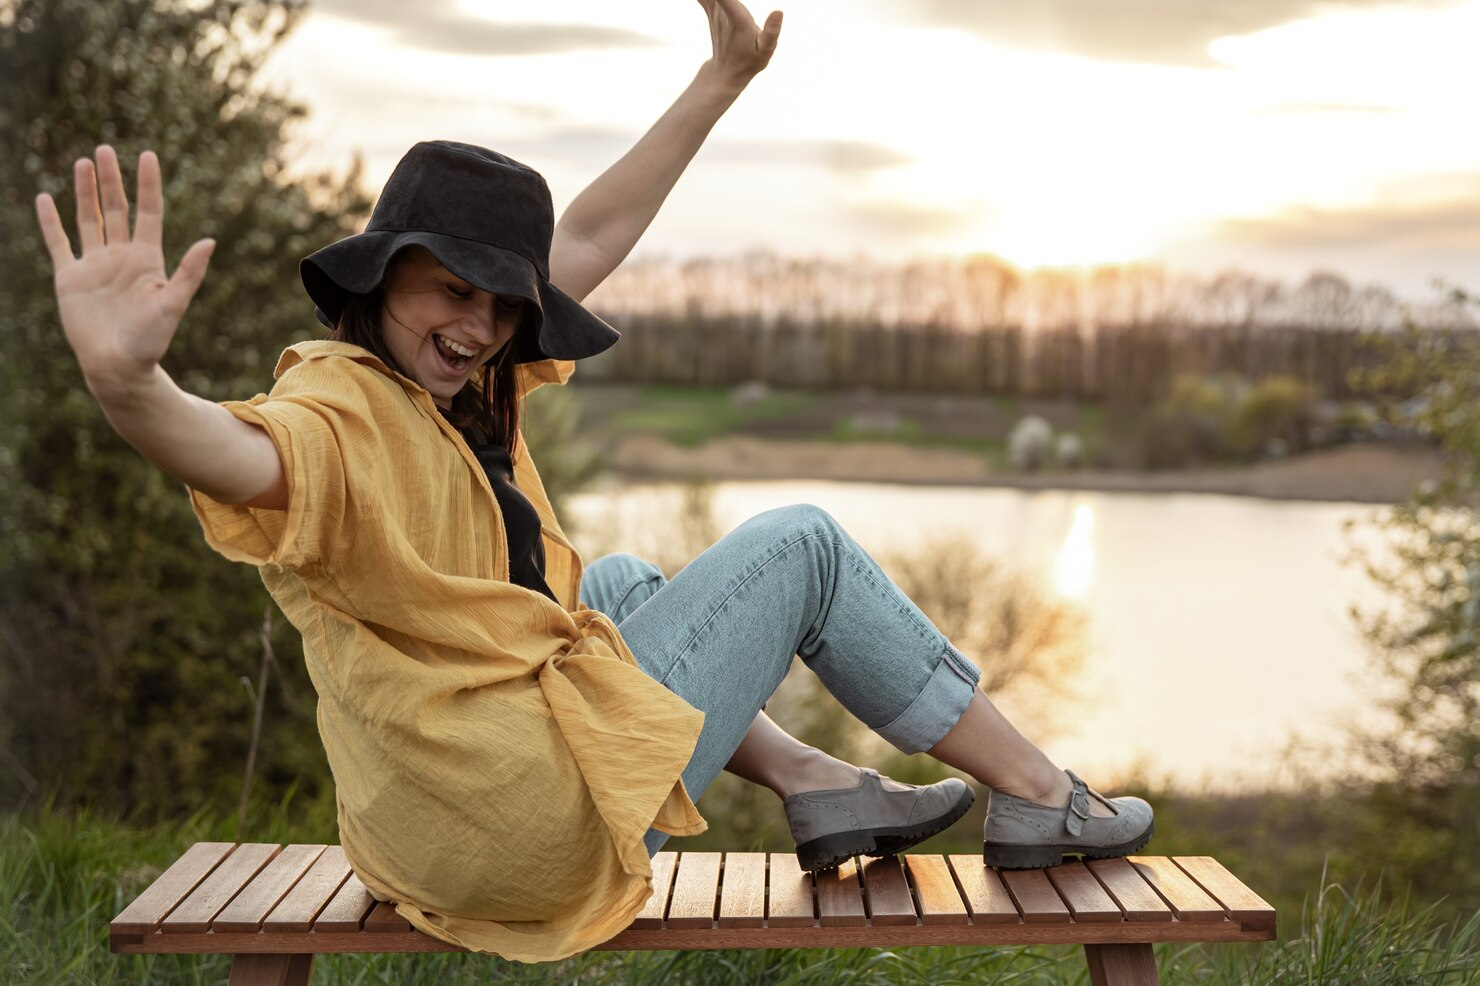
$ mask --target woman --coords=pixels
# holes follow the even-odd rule
[[[92,392],[115,428],[152,462],[187,484],[208,541],[226,557],[257,565],[275,600],[301,632],[339,802],[341,840],[362,881],[419,928],[448,941],[526,961],[552,960],[593,946],[626,927],[651,892],[650,857],[667,837],[704,829],[692,800],[725,768],[779,793],[806,867],[831,867],[852,855],[896,852],[951,824],[972,802],[959,779],[919,788],[884,779],[797,742],[759,711],[798,653],[855,715],[907,752],[927,751],[992,788],[984,844],[989,864],[1051,866],[1067,851],[1103,857],[1136,851],[1151,837],[1150,808],[1137,799],[1104,799],[1052,763],[1005,720],[976,685],[979,674],[827,514],[809,505],[771,511],[740,525],[666,584],[657,569],[628,555],[606,556],[585,569],[556,520],[517,429],[520,400],[533,387],[567,380],[577,360],[609,348],[618,333],[578,304],[629,251],[716,120],[773,53],[782,19],[774,12],[760,30],[737,0],[703,0],[715,49],[688,89],[635,147],[573,202],[557,227],[543,178],[517,161],[472,145],[437,140],[413,147],[386,185],[367,230],[305,258],[302,281],[331,339],[292,346],[279,362],[272,394],[217,406],[181,391],[158,365],[206,269],[213,243],[197,242],[166,279],[160,245],[163,205],[158,161],[141,154],[133,237],[118,159],[109,147],[76,164],[81,259],[75,259],[52,199],[38,196],[38,216],[53,263],[62,324]]]

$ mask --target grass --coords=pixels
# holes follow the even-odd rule
[[[106,923],[184,847],[197,839],[233,839],[234,820],[199,816],[169,825],[133,826],[87,812],[65,813],[42,809],[25,816],[0,816],[0,964],[11,984],[222,983],[227,978],[227,957],[115,956],[107,951]],[[313,978],[317,984],[569,983],[600,984],[911,984],[922,983],[1085,984],[1088,976],[1078,947],[999,949],[953,948],[786,950],[738,952],[591,953],[558,963],[528,967],[487,956],[456,954],[319,957]],[[1300,921],[1283,916],[1287,941],[1254,946],[1157,947],[1163,982],[1285,984],[1359,983],[1380,986],[1414,983],[1455,986],[1480,983],[1480,916],[1462,925],[1441,922],[1431,910],[1389,902],[1377,887],[1348,891],[1324,881],[1312,890]],[[278,806],[258,813],[249,826],[249,839],[264,841],[321,841],[326,818],[320,806]]]
[[[615,432],[654,434],[680,446],[693,447],[736,430],[745,425],[797,413],[820,400],[820,395],[798,392],[772,392],[746,405],[737,404],[726,389],[654,386],[642,388],[640,406],[617,410],[608,419],[604,426]]]

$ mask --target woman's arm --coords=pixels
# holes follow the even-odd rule
[[[40,194],[35,204],[43,236],[55,269],[55,285],[64,333],[80,364],[86,383],[116,431],[158,467],[195,489],[221,501],[277,509],[287,508],[287,481],[277,449],[265,430],[236,418],[227,409],[180,390],[159,364],[191,299],[204,279],[214,241],[200,240],[186,252],[173,276],[166,278],[162,250],[163,197],[158,158],[146,150],[139,159],[137,220],[130,237],[127,200],[116,154],[107,145],[98,147],[95,162],[83,158],[75,164],[78,231],[83,257],[75,257],[52,197]]]
[[[699,0],[709,19],[713,53],[684,92],[632,149],[572,201],[555,227],[550,257],[551,283],[580,301],[625,259],[718,119],[755,75],[767,66],[779,38],[783,14],[772,11],[762,30],[739,0]]]

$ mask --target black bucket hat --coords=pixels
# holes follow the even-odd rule
[[[515,335],[515,359],[519,364],[552,358],[575,360],[601,353],[617,341],[620,333],[549,282],[549,254],[554,225],[551,195],[541,174],[499,153],[450,140],[417,143],[399,162],[382,192],[364,232],[336,242],[302,259],[299,273],[320,321],[332,329],[337,323],[350,294],[366,294],[382,281],[393,254],[407,246],[422,245],[448,269],[470,284],[495,294],[525,299],[523,318]]]

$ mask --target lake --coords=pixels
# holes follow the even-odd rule
[[[1376,608],[1385,600],[1358,567],[1341,561],[1355,544],[1375,546],[1381,541],[1369,523],[1345,534],[1345,521],[1371,521],[1378,509],[1366,504],[1294,502],[1200,494],[1133,494],[797,481],[716,483],[710,488],[713,517],[721,534],[762,510],[803,501],[825,508],[871,553],[884,553],[945,537],[971,540],[986,554],[1036,577],[1044,590],[1082,607],[1088,621],[1089,645],[1082,673],[1072,687],[1083,697],[1066,705],[1041,743],[1056,761],[1107,787],[1131,772],[1186,786],[1234,790],[1289,781],[1283,752],[1292,736],[1334,742],[1344,717],[1362,714],[1367,651],[1348,611],[1353,604]],[[670,528],[685,493],[682,484],[610,485],[572,498],[566,509],[575,530],[612,529],[623,533],[600,550],[627,550],[652,557],[652,539]]]

